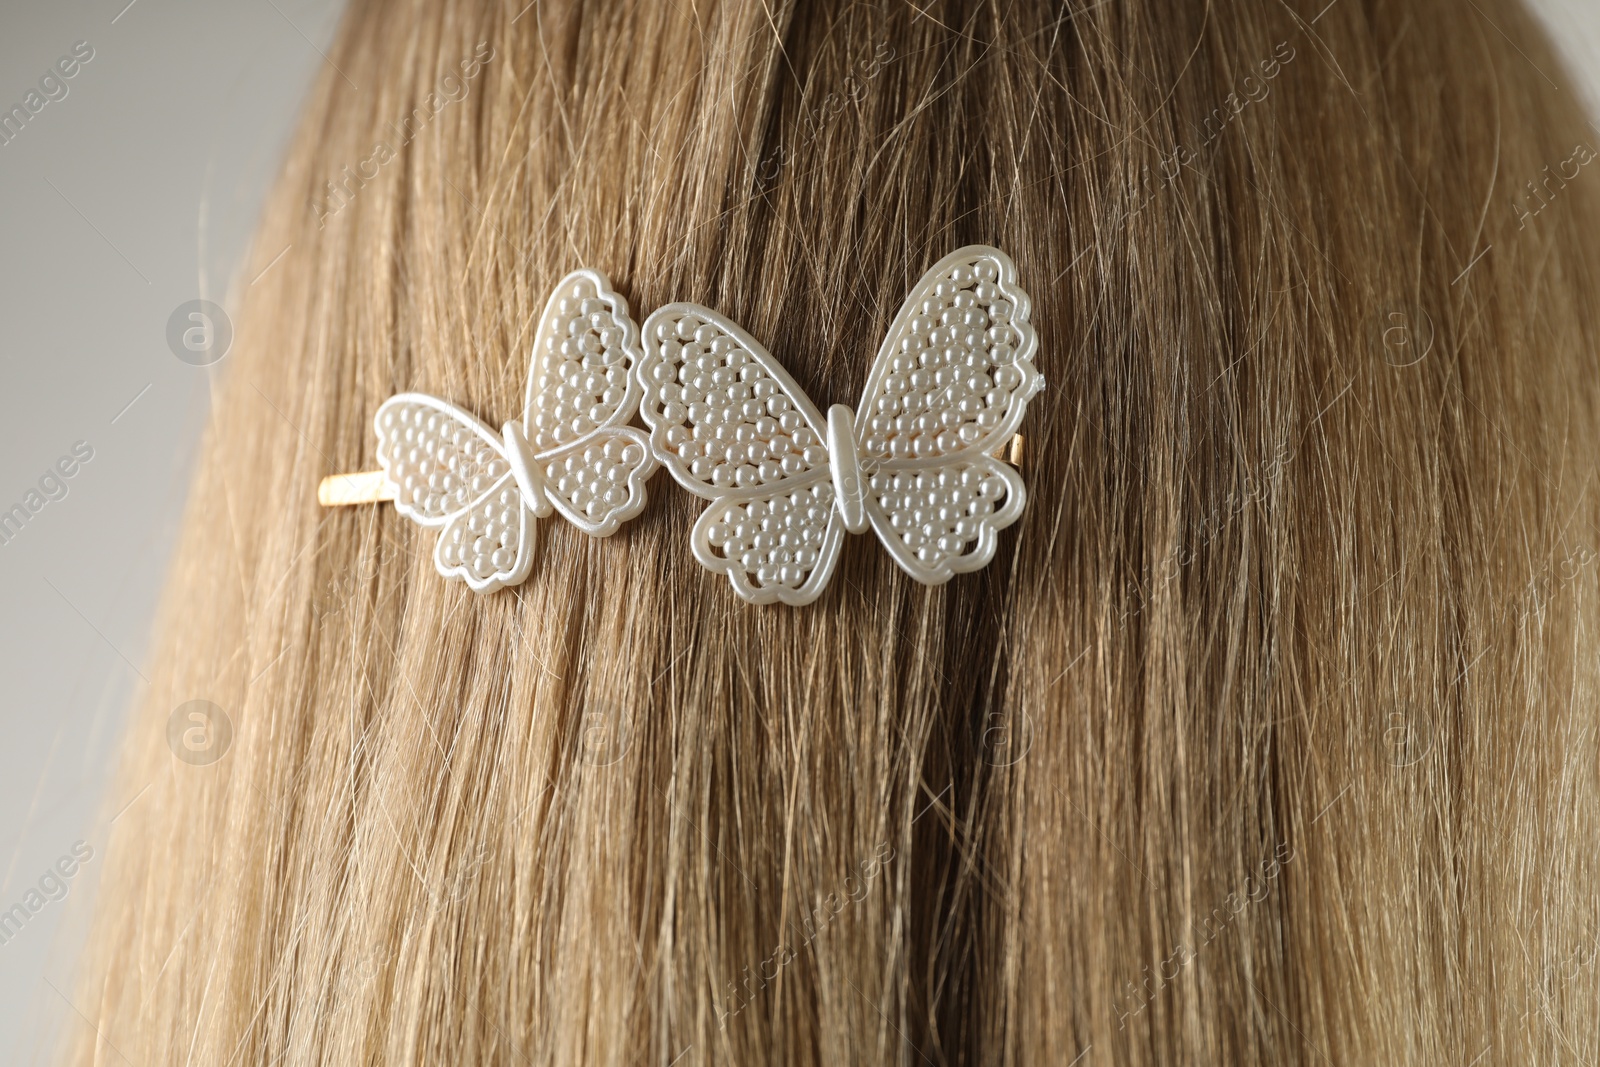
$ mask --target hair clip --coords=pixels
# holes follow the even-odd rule
[[[381,404],[374,417],[381,470],[326,477],[319,486],[318,499],[325,507],[391,499],[400,513],[420,525],[442,528],[433,553],[436,569],[446,579],[462,579],[479,594],[524,581],[533,563],[533,526],[527,513],[543,518],[556,509],[584,533],[607,537],[645,507],[645,483],[655,470],[645,433],[629,425],[642,393],[635,369],[641,358],[638,326],[630,319],[626,302],[599,272],[581,269],[566,276],[554,290],[541,316],[531,357],[523,417],[506,423],[501,434],[457,406],[424,393],[401,393]]]
[[[1009,256],[989,246],[967,246],[944,258],[923,276],[900,309],[873,362],[859,410],[836,404],[824,416],[765,348],[726,316],[692,303],[670,303],[645,320],[641,410],[653,456],[686,490],[713,501],[692,529],[692,552],[708,570],[727,574],[737,595],[754,603],[808,604],[820,595],[834,572],[845,533],[873,529],[899,565],[912,577],[931,586],[986,565],[996,552],[997,532],[1019,518],[1027,498],[1020,476],[995,454],[1010,442],[1014,463],[1020,451],[1013,435],[1044,380],[1033,364],[1037,337],[1029,321],[1030,302]]]

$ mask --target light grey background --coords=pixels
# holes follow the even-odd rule
[[[41,1063],[62,1028],[88,1025],[68,1000],[111,814],[136,798],[105,797],[112,758],[128,707],[142,689],[149,623],[173,542],[194,447],[208,411],[209,391],[228,361],[206,370],[179,362],[166,345],[167,318],[179,304],[202,296],[220,302],[251,279],[236,276],[303,95],[322,64],[341,6],[334,0],[0,0],[0,106],[16,104],[58,58],[86,40],[95,56],[0,154],[0,512],[17,503],[76,441],[88,441],[95,455],[68,483],[67,497],[48,503],[0,553],[0,909],[16,903],[80,839],[97,850],[61,903],[51,903],[0,951],[0,1061]],[[1566,89],[1600,100],[1600,4],[1595,0],[1537,0],[1588,86],[1569,86],[1560,71],[1543,72]],[[1461,18],[1484,18],[1464,3]]]
[[[228,361],[203,369],[180,362],[166,345],[166,322],[177,304],[203,296],[225,304],[251,240],[262,199],[277,171],[302,100],[323,62],[342,5],[328,0],[29,0],[0,0],[0,107],[9,110],[76,41],[87,41],[95,55],[10,143],[0,144],[0,512],[21,501],[43,473],[82,439],[94,456],[0,553],[0,912],[16,903],[80,839],[96,850],[61,902],[50,903],[0,950],[0,1064],[43,1062],[61,1028],[88,1025],[67,1002],[107,834],[107,810],[133,798],[106,797],[113,755],[129,706],[143,687],[150,621],[178,524],[192,455],[209,409],[209,391]]]

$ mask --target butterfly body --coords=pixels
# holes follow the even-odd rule
[[[874,360],[860,406],[832,405],[825,418],[772,354],[729,318],[697,304],[679,303],[659,308],[644,323],[640,408],[653,456],[684,488],[713,502],[696,524],[690,544],[705,567],[727,575],[737,595],[754,602],[810,603],[825,589],[837,562],[844,533],[873,529],[902,568],[919,581],[932,585],[987,564],[996,550],[996,533],[1020,516],[1026,493],[1017,472],[990,454],[1013,435],[1043,379],[1032,365],[1037,339],[1028,320],[1030,305],[1010,259],[994,248],[969,245],[931,267],[907,298]]]

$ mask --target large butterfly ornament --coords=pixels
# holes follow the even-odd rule
[[[576,270],[556,286],[538,323],[521,419],[507,422],[499,434],[469,413],[441,399],[423,393],[402,393],[381,404],[375,416],[379,462],[397,510],[420,525],[442,528],[433,553],[437,571],[448,579],[463,579],[474,592],[488,592],[524,581],[533,563],[533,516],[546,517],[555,509],[585,533],[605,537],[642,511],[646,501],[645,483],[656,467],[643,432],[628,425],[642,395],[635,370],[641,358],[638,327],[629,317],[627,303],[596,270]]]
[[[654,311],[644,322],[640,410],[653,456],[684,488],[712,502],[693,527],[692,552],[707,569],[726,574],[738,596],[755,603],[808,604],[825,590],[838,561],[844,534],[873,529],[898,564],[916,580],[933,585],[986,565],[996,552],[998,531],[1019,518],[1027,495],[1017,471],[991,454],[1009,442],[1044,380],[1033,364],[1037,336],[1029,321],[1030,302],[1009,256],[989,246],[966,246],[943,259],[925,274],[908,296],[877,353],[858,410],[835,404],[824,416],[765,348],[729,318],[693,303],[674,303]]]

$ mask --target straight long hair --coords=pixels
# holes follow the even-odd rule
[[[1600,1052],[1598,733],[1600,500],[1595,493],[1600,178],[1585,117],[1544,75],[1561,69],[1529,17],[1511,0],[1009,2],[352,0],[288,156],[245,278],[284,258],[231,305],[237,327],[167,588],[150,688],[131,717],[118,797],[149,787],[112,828],[67,1062],[97,1064],[1395,1064],[1592,1062]],[[433,572],[432,537],[385,506],[320,510],[318,479],[375,466],[374,409],[404,389],[450,398],[496,426],[519,411],[535,320],[557,278],[580,265],[605,271],[638,315],[674,299],[715,306],[764,341],[818,405],[855,401],[888,323],[921,271],[967,242],[1005,248],[1033,299],[1046,389],[1023,423],[1028,508],[987,568],[932,589],[915,584],[870,537],[851,538],[828,591],[808,608],[746,606],[688,550],[700,503],[658,476],[644,515],[604,541],[541,520],[532,575],[518,588],[479,597]],[[206,760],[178,757],[166,729],[175,707],[202,698],[222,711],[232,736]]]

